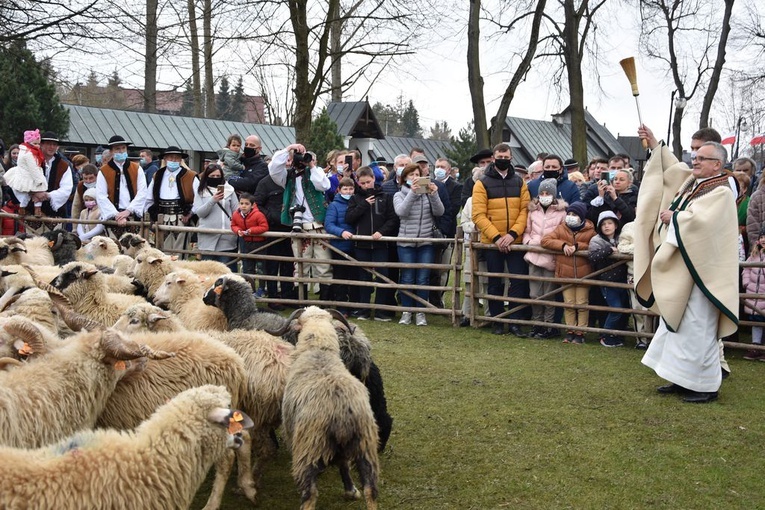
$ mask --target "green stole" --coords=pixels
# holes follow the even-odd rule
[[[325,198],[324,193],[316,189],[310,181],[311,180],[307,172],[302,175],[301,184],[305,198],[314,218],[314,222],[324,223],[326,212]],[[292,225],[292,219],[289,212],[295,193],[295,185],[296,179],[292,178],[288,178],[283,196],[283,204],[281,214],[281,223],[288,226]]]

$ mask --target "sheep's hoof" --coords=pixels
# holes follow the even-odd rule
[[[345,491],[343,495],[344,499],[348,500],[349,501],[360,500],[361,498],[361,493],[354,487],[352,491]]]

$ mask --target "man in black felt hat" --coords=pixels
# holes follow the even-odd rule
[[[152,220],[164,225],[181,226],[188,226],[192,217],[191,211],[194,199],[193,183],[197,174],[183,165],[182,161],[189,156],[176,146],[169,146],[160,157],[166,163],[157,171],[147,189],[145,204],[145,209],[149,214]],[[184,232],[164,232],[163,249],[172,250],[185,250],[188,246],[188,234]]]
[[[470,158],[470,161],[478,167],[486,168],[493,160],[493,152],[488,147],[480,150]],[[461,206],[464,206],[467,201],[472,195],[473,188],[475,183],[472,177],[472,170],[470,171],[463,185],[461,195]]]
[[[96,197],[102,220],[116,220],[118,227],[108,226],[107,230],[111,236],[117,239],[128,230],[137,231],[134,227],[130,229],[126,228],[127,220],[141,220],[144,210],[145,194],[147,187],[144,172],[136,161],[128,161],[128,145],[133,145],[122,136],[116,135],[111,137],[107,145],[112,154],[112,158],[109,162],[102,165],[96,181]]]

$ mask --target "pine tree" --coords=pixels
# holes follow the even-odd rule
[[[106,92],[105,97],[108,104],[104,105],[108,108],[115,108],[120,109],[126,106],[123,92],[121,88],[122,83],[116,69],[114,71],[107,81]],[[130,105],[134,107],[139,105]],[[142,102],[140,106],[142,107]]]
[[[42,131],[49,130],[63,138],[67,135],[69,124],[69,112],[61,106],[49,73],[36,60],[33,54],[22,43],[16,42],[0,48],[0,75],[13,78],[0,81],[0,137],[9,144],[23,139],[23,131],[38,128]]]
[[[473,122],[471,121],[466,127],[460,130],[456,138],[452,137],[451,144],[451,148],[445,151],[446,157],[452,161],[452,163],[461,169],[460,176],[463,181],[467,175],[471,175],[471,171],[474,166],[470,159],[478,150]]]
[[[316,154],[319,165],[323,165],[327,155],[331,150],[344,148],[344,140],[337,132],[337,125],[329,116],[325,107],[320,114],[313,121],[311,127],[311,133],[307,147],[308,149]]]
[[[403,129],[403,136],[411,138],[422,138],[422,130],[419,121],[419,115],[411,99],[403,113],[401,121]]]
[[[246,116],[246,103],[247,99],[244,90],[242,77],[240,76],[236,85],[232,99],[230,120],[238,122],[244,121]]]
[[[231,97],[228,78],[224,75],[221,79],[219,91],[216,96],[216,103],[217,119],[230,120],[231,110]]]
[[[448,141],[452,139],[451,130],[445,120],[441,124],[437,121],[434,126],[435,127],[430,128],[430,134],[429,139],[433,140]]]
[[[401,121],[401,116],[397,108],[388,104],[384,105],[378,101],[371,107],[374,113],[383,130],[383,133],[387,136],[402,136]]]

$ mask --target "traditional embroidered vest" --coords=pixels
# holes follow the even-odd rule
[[[113,160],[100,168],[101,173],[103,174],[107,184],[107,194],[109,199],[118,211],[120,209],[119,205],[120,179],[120,172]],[[129,162],[123,167],[123,171],[127,173],[126,180],[127,186],[131,202],[135,197],[138,186],[138,172],[142,171],[137,162]]]
[[[324,193],[316,189],[311,182],[306,171],[301,180],[302,188],[304,195],[315,221],[323,224],[325,219],[327,206],[325,202],[325,197]],[[291,206],[295,195],[295,184],[296,180],[293,175],[289,175],[285,187],[281,217],[281,222],[285,225],[291,225],[292,221],[289,212]]]
[[[178,174],[175,183],[178,189],[180,205],[184,215],[188,213],[192,207],[194,198],[193,183],[197,174],[193,171],[182,168]],[[162,167],[154,174],[153,181],[152,194],[154,202],[148,212],[153,220],[157,220],[158,209],[158,205],[160,201],[160,190],[166,167]]]
[[[683,210],[692,202],[696,199],[708,193],[715,188],[722,186],[729,186],[728,174],[723,174],[718,176],[708,179],[699,184],[695,189],[693,189],[696,179],[692,177],[684,182],[669,207],[671,211],[679,210]]]
[[[61,180],[67,171],[71,171],[70,162],[58,152],[51,163],[51,170],[48,179],[48,186],[47,191],[49,192],[57,190],[60,186]],[[60,207],[58,211],[53,211],[49,201],[44,201],[42,207],[42,212],[47,216],[56,217],[60,217],[65,215],[67,211],[65,205]]]

